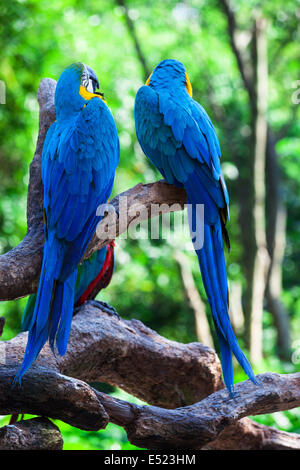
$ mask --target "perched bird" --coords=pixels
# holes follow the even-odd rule
[[[93,300],[100,291],[108,286],[112,277],[114,269],[114,242],[110,242],[109,244],[91,255],[91,257],[83,261],[78,267],[77,277],[75,286],[74,305],[75,308],[82,305],[89,300]],[[22,331],[28,331],[34,311],[36,300],[36,294],[29,295],[29,297],[22,316],[21,327]]]
[[[112,277],[114,269],[114,242],[112,241],[106,246],[92,254],[91,257],[85,260],[79,265],[78,270],[75,288],[74,304],[75,310],[86,302],[93,300],[100,291],[108,286]],[[34,311],[36,299],[36,294],[29,295],[29,297],[23,313],[21,325],[22,331],[27,331],[31,322]],[[98,302],[101,309],[113,315],[118,315],[114,309],[103,302]],[[18,421],[19,415],[18,413],[12,413],[9,424],[14,424]]]
[[[21,378],[36,358],[47,340],[53,350],[62,355],[66,353],[72,318],[77,268],[101,218],[96,213],[98,206],[106,204],[112,190],[116,168],[119,162],[120,150],[118,135],[114,120],[102,93],[95,91],[100,86],[95,72],[83,63],[74,63],[65,69],[59,77],[55,93],[56,120],[48,130],[43,148],[42,161],[42,179],[44,187],[44,224],[45,240],[41,272],[35,307],[29,327],[28,340],[23,361],[14,381],[20,383]]]
[[[145,154],[161,173],[167,182],[186,190],[189,213],[189,223],[194,247],[198,257],[201,272],[219,342],[224,381],[231,395],[234,391],[234,384],[232,358],[232,352],[252,382],[258,383],[249,363],[239,346],[231,326],[228,311],[228,290],[226,269],[223,246],[223,239],[230,250],[229,237],[225,226],[229,213],[229,197],[220,166],[220,146],[215,130],[209,117],[203,107],[192,98],[192,87],[183,64],[176,60],[164,60],[157,65],[144,86],[139,89],[136,96],[134,113],[137,138]],[[196,224],[198,204],[204,204],[204,223]],[[200,239],[199,230],[204,230],[204,242],[202,246],[196,246]]]

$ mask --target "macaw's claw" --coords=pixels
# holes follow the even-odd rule
[[[232,390],[229,392],[228,401],[231,400],[235,400],[239,398],[240,397],[240,393]]]
[[[79,312],[82,306],[83,305],[78,305],[80,306],[75,307],[73,311],[73,317]]]
[[[97,308],[98,308],[108,314],[115,317],[120,320],[121,318],[120,316],[114,308],[114,307],[103,301],[89,300],[88,299],[87,303]]]

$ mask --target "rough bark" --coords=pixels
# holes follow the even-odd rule
[[[30,176],[27,201],[27,234],[21,243],[16,247],[7,253],[0,256],[0,300],[9,300],[19,298],[35,291],[39,277],[42,258],[42,252],[44,240],[42,207],[43,195],[43,188],[41,178],[41,158],[44,141],[47,131],[50,126],[55,120],[56,116],[54,104],[54,94],[56,85],[56,81],[49,78],[46,78],[41,81],[37,94],[40,109],[39,114],[39,131],[35,153],[30,168]]]
[[[117,386],[145,401],[167,408],[182,406],[196,402],[223,387],[220,363],[218,357],[212,349],[199,343],[182,344],[164,338],[137,320],[127,321],[117,317],[101,314],[101,304],[86,303],[74,317],[67,353],[64,357],[58,356],[55,360],[48,346],[44,348],[38,362],[42,365],[47,365],[57,369],[62,374],[89,382],[104,382]],[[11,341],[0,343],[0,357],[6,357],[5,366],[9,365],[10,370],[15,365],[21,362],[23,356],[27,334],[23,332]],[[2,369],[3,375],[6,369]],[[187,376],[189,380],[187,385]]]
[[[259,375],[259,387],[248,380],[236,385],[236,396],[233,400],[222,386],[219,361],[213,349],[194,343],[186,345],[167,340],[135,320],[127,321],[102,311],[100,302],[96,307],[94,302],[84,305],[74,317],[67,356],[54,358],[47,344],[35,363],[23,378],[21,386],[11,387],[12,381],[22,357],[28,334],[23,332],[8,342],[0,342],[0,414],[23,413],[37,414],[60,419],[78,428],[92,431],[104,428],[109,421],[124,427],[130,440],[133,444],[151,449],[192,449],[213,448],[250,448],[253,438],[253,448],[294,448],[300,448],[300,436],[276,431],[265,426],[254,424],[249,420],[238,421],[246,416],[293,408],[300,405],[300,373],[283,375],[268,373]],[[84,376],[87,382],[103,381],[118,386],[151,404],[150,406],[137,405],[120,400],[97,391],[81,380]]]
[[[257,387],[249,381],[237,385],[236,390],[238,397],[234,399],[230,399],[226,390],[218,391],[202,401],[191,406],[170,411],[151,407],[144,407],[140,409],[133,423],[126,427],[130,441],[139,446],[145,446],[152,449],[166,449],[170,448],[189,449],[200,449],[219,436],[223,430],[245,416],[277,411],[289,406],[294,399],[294,405],[299,406],[300,402],[299,386],[300,382],[300,375],[296,374],[283,377],[276,374],[263,374],[259,376],[261,385]]]
[[[62,450],[63,440],[58,427],[46,418],[32,418],[34,419],[22,420],[13,425],[8,425],[0,428],[0,450]]]
[[[216,440],[211,442],[202,448],[205,450],[242,450],[270,450],[299,450],[299,435],[297,434],[277,430],[257,423],[247,418],[243,418],[236,423],[225,428],[220,434]]]

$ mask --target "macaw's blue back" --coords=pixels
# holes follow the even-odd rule
[[[95,72],[83,63],[75,63],[64,70],[58,81],[55,94],[56,120],[49,129],[44,144],[42,159],[42,179],[44,187],[44,221],[45,241],[40,279],[32,318],[28,327],[29,333],[23,362],[15,378],[15,382],[20,379],[36,358],[47,340],[54,352],[65,355],[71,326],[78,266],[100,220],[96,213],[98,205],[106,204],[113,186],[115,171],[119,161],[119,140],[114,120],[109,109],[96,89],[99,85]]]
[[[232,353],[233,353],[251,380],[257,383],[250,365],[238,344],[231,326],[228,313],[228,295],[227,278],[223,246],[223,238],[229,249],[230,246],[226,225],[229,213],[229,197],[220,166],[220,148],[217,136],[210,119],[202,106],[192,99],[192,88],[183,64],[175,60],[164,60],[156,67],[144,86],[138,90],[135,102],[135,121],[137,137],[144,152],[152,162],[160,171],[168,183],[185,188],[187,196],[190,231],[198,259],[204,285],[212,313],[220,347],[224,380],[229,392],[233,393],[233,376]],[[204,219],[198,209],[200,204],[204,206]]]

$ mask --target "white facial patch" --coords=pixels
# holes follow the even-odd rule
[[[87,92],[88,90],[91,94],[92,93],[94,92],[93,85],[93,81],[90,79],[89,79],[87,87],[86,86]]]
[[[88,89],[90,80],[89,81],[89,76],[88,71],[85,65],[84,66],[82,75],[81,80],[82,85],[87,89]]]

